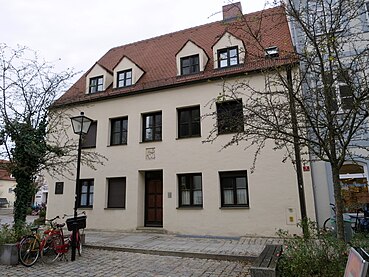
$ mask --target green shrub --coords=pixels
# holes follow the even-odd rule
[[[0,226],[0,245],[8,243],[15,243],[20,240],[20,238],[26,234],[30,234],[30,230],[29,226],[26,226],[22,228],[17,230],[9,225],[10,224],[4,224]]]
[[[28,214],[26,215],[31,215],[33,210],[32,209],[31,207],[28,207],[26,213]]]
[[[39,217],[41,218],[45,218],[46,216],[46,209],[41,209],[39,213]]]
[[[319,276],[330,277],[343,276],[348,256],[348,245],[331,234],[321,233],[316,224],[312,222],[308,222],[308,226],[310,234],[310,238],[305,238],[301,236],[293,236],[285,231],[279,231],[279,236],[284,239],[284,247],[282,255],[278,262],[278,269],[280,276],[308,277]]]

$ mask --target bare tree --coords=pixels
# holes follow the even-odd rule
[[[281,11],[287,14],[291,28],[296,40],[297,52],[286,53],[277,49],[268,49],[269,45],[261,27],[266,17],[241,18],[228,26],[230,30],[241,30],[260,50],[259,60],[264,54],[269,61],[269,68],[261,71],[266,82],[263,90],[255,88],[252,83],[243,78],[233,82],[225,82],[221,99],[238,99],[243,97],[244,131],[235,133],[233,137],[224,148],[244,141],[247,147],[256,146],[255,160],[268,140],[274,140],[277,149],[286,149],[286,157],[290,157],[297,167],[302,164],[295,155],[307,148],[310,160],[326,161],[330,164],[336,205],[337,238],[344,239],[343,211],[344,207],[339,176],[339,171],[345,161],[353,161],[367,158],[368,144],[367,128],[369,94],[368,89],[367,67],[369,60],[368,37],[362,30],[367,24],[365,16],[365,1],[361,0],[325,0],[303,1],[286,0]],[[208,142],[217,138],[216,125],[208,138]],[[290,61],[285,65],[281,65],[281,60]],[[278,23],[271,27],[278,31]],[[220,101],[219,96],[215,101]]]
[[[59,110],[50,108],[57,96],[66,89],[75,73],[71,70],[55,73],[53,65],[44,61],[38,57],[37,53],[25,47],[20,47],[13,49],[4,44],[0,44],[0,110],[1,116],[0,127],[2,150],[1,155],[9,160],[8,169],[15,178],[17,183],[15,191],[16,197],[14,213],[15,227],[21,227],[25,222],[27,209],[36,190],[35,183],[36,177],[44,170],[48,170],[51,174],[56,173],[63,175],[68,172],[70,173],[75,164],[77,144],[76,140],[68,138],[67,133],[68,126],[64,119],[66,115]],[[90,165],[92,160],[99,162],[98,153],[88,153],[95,158],[84,158]]]

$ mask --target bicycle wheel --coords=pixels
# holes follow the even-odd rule
[[[325,232],[329,232],[334,233],[335,231],[335,220],[331,218],[327,218],[329,219],[326,219],[323,225],[323,229]]]
[[[42,247],[41,256],[44,263],[51,263],[58,259],[58,258],[61,254],[60,255],[60,251],[57,251],[57,247],[63,245],[63,240],[60,234],[57,234],[46,237]]]
[[[39,256],[40,252],[40,241],[34,236],[29,235],[29,236],[24,237],[21,241],[19,245],[19,253],[18,251],[19,260],[21,264],[28,267],[33,265],[37,260]]]

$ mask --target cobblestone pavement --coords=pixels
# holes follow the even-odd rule
[[[39,276],[103,276],[113,276],[162,277],[166,276],[179,277],[193,277],[197,276],[206,277],[217,277],[221,276],[230,277],[249,277],[249,264],[245,262],[220,260],[191,258],[183,257],[151,255],[118,251],[111,251],[98,249],[84,248],[82,257],[77,257],[76,261],[57,261],[52,264],[43,264],[40,260],[33,267],[25,267],[21,265],[13,266],[6,266],[0,265],[0,275],[9,277],[20,276],[18,277]],[[70,251],[67,258],[70,258]]]
[[[266,244],[281,244],[282,240],[275,238],[263,238],[247,237],[231,238],[188,236],[161,234],[138,232],[118,232],[86,231],[86,245],[94,247],[99,247],[107,249],[119,249],[124,251],[128,251],[141,253],[166,255],[187,256],[201,258],[226,259],[231,260],[251,260],[258,256],[262,251]]]

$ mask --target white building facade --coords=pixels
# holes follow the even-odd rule
[[[222,148],[232,137],[233,133],[243,129],[242,97],[236,100],[220,99],[225,81],[235,84],[240,79],[249,81],[255,87],[262,87],[266,84],[260,70],[266,67],[263,49],[259,50],[248,40],[222,22],[217,22],[112,49],[103,57],[68,91],[56,103],[54,108],[65,110],[68,115],[77,115],[82,111],[94,121],[84,142],[83,152],[95,151],[107,158],[103,165],[96,165],[96,170],[82,165],[77,197],[79,211],[87,211],[87,228],[94,229],[132,231],[138,228],[156,228],[173,233],[200,235],[234,236],[249,235],[275,236],[278,229],[283,229],[300,234],[300,230],[296,225],[300,218],[296,174],[293,166],[290,162],[283,163],[283,153],[272,150],[273,142],[267,145],[257,161],[256,170],[252,173],[255,149],[244,149],[241,143],[238,147]],[[73,213],[75,185],[74,177],[48,176],[47,180],[49,191],[47,217]],[[251,17],[265,16],[266,25],[263,29],[270,38],[270,46],[277,46],[281,50],[292,50],[292,45],[287,22],[280,6],[263,13],[255,13],[247,16]],[[310,172],[304,172],[304,179],[308,216],[314,220],[315,216],[312,182]],[[240,5],[225,6],[225,21],[229,22],[239,15]],[[203,143],[211,132],[217,132],[218,138],[212,143]],[[270,27],[275,25],[276,20],[280,20],[277,35]],[[67,132],[73,137],[71,126]],[[272,21],[270,15],[277,15]],[[230,118],[224,115],[231,112]],[[283,59],[275,62],[285,63]]]

